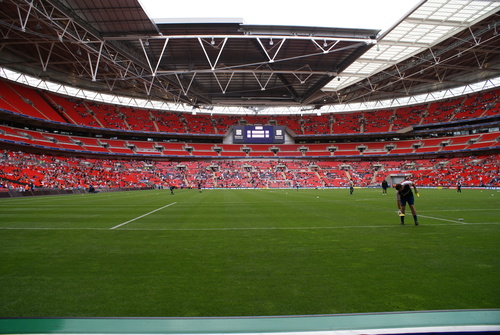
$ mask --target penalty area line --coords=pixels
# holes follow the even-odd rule
[[[112,230],[113,230],[120,227],[137,220],[153,213],[163,209],[171,206],[177,203],[178,202],[175,202],[159,208],[158,208],[152,211],[137,217],[128,221],[122,223],[111,228],[109,229]]]

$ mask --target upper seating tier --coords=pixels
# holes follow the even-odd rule
[[[138,132],[184,134],[224,135],[235,125],[249,124],[276,125],[285,126],[296,135],[320,135],[343,134],[380,133],[394,132],[412,126],[433,124],[461,120],[474,119],[480,117],[500,115],[500,88],[449,100],[393,109],[360,112],[294,115],[225,115],[184,113],[123,107],[87,101],[81,99],[61,96],[47,92],[43,92],[5,80],[0,80],[0,108],[13,113],[44,120],[81,126]]]

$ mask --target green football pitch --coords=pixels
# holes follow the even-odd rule
[[[423,189],[416,201],[420,225],[414,227],[412,217],[407,213],[405,226],[399,225],[394,190],[384,197],[379,189],[356,189],[351,196],[348,189],[320,190],[258,190],[176,190],[174,196],[167,190],[160,190],[1,199],[0,204],[0,317],[171,317],[301,315],[461,309],[500,308],[500,192],[493,190],[471,190]]]

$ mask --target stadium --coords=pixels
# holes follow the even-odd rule
[[[500,5],[499,1],[447,0],[417,0],[404,15],[384,29],[246,23],[236,18],[154,19],[139,0],[6,0],[0,1],[0,130],[1,286],[0,334],[271,334],[427,334],[500,333],[499,253],[500,127]],[[415,202],[420,224],[414,227],[409,211],[401,225],[394,189],[381,190],[383,180],[391,186],[410,179],[419,189]]]

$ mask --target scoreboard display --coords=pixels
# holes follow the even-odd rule
[[[262,126],[252,125],[248,125],[244,126],[233,126],[233,144],[285,144],[285,126],[274,126],[266,125]]]

